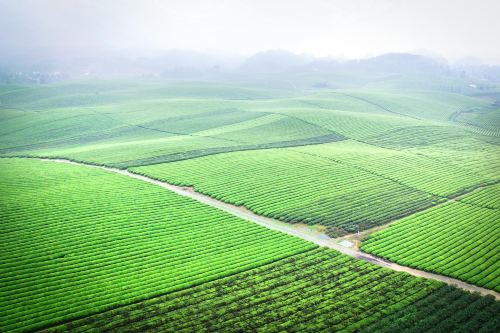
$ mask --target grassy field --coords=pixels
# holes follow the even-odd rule
[[[2,331],[25,331],[101,311],[119,305],[186,288],[278,260],[317,247],[310,243],[258,226],[148,183],[93,168],[31,160],[5,159],[0,161],[1,221],[1,274],[0,301],[3,310],[0,325]]]

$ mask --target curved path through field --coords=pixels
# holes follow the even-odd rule
[[[415,269],[384,260],[373,255],[362,252],[358,249],[345,247],[339,244],[339,240],[331,238],[327,235],[319,232],[307,227],[299,227],[273,219],[258,215],[243,207],[229,204],[200,193],[196,192],[191,188],[182,187],[173,185],[144,176],[120,169],[70,161],[71,160],[39,158],[40,160],[53,162],[66,163],[101,169],[124,175],[160,186],[176,193],[190,198],[227,212],[233,215],[260,225],[270,229],[279,231],[314,243],[320,246],[328,247],[355,258],[397,271],[408,273],[412,275],[440,281],[468,291],[475,292],[485,295],[493,295],[498,301],[500,298],[500,294],[494,291],[473,285],[460,280],[441,275]]]

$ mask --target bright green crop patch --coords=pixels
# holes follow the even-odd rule
[[[433,92],[419,93],[420,92],[405,93],[381,91],[362,91],[345,92],[349,95],[371,103],[386,111],[407,117],[419,119],[440,120],[448,120],[453,113],[457,111],[466,110],[475,107],[487,106],[489,102],[458,94],[437,92]]]
[[[310,224],[320,224],[330,227],[330,232],[333,236],[339,227],[349,231],[355,231],[358,223],[363,228],[381,224],[391,219],[423,209],[441,200],[434,195],[354,166],[312,154],[305,148],[294,148],[250,151],[216,155],[172,163],[161,164],[130,169],[136,172],[179,185],[192,186],[198,191],[236,205],[243,205],[256,213],[293,223],[302,222]],[[322,145],[308,147],[321,150]],[[337,143],[343,148],[343,143]]]
[[[484,188],[479,191],[466,196],[460,199],[461,202],[468,203],[473,205],[482,207],[487,208],[500,210],[500,184],[495,185]]]
[[[121,332],[254,332],[258,331],[273,332],[358,332],[364,328],[373,331],[379,321],[391,318],[389,323],[385,323],[384,328],[396,330],[400,326],[419,332],[427,332],[430,324],[448,328],[447,333],[467,323],[468,331],[494,332],[499,327],[495,317],[500,304],[490,297],[483,297],[443,285],[435,281],[416,278],[407,274],[392,271],[342,255],[335,251],[326,249],[318,249],[281,260],[277,262],[192,288],[98,314],[53,328],[49,332]],[[433,307],[439,308],[428,317],[421,317]],[[450,319],[445,316],[451,311]]]
[[[247,222],[154,185],[94,168],[34,160],[2,159],[0,163],[0,221],[0,241],[2,245],[0,271],[0,305],[2,309],[0,331],[25,331],[101,311],[115,306],[186,288],[275,261],[317,247],[312,244]]]
[[[256,213],[293,223],[321,224],[329,227],[330,234],[335,235],[343,229],[352,232],[357,230],[357,224],[362,229],[381,224],[418,211],[483,184],[496,181],[496,176],[479,172],[470,165],[460,166],[440,159],[424,156],[417,150],[406,151],[384,148],[351,140],[344,140],[339,142],[281,149],[229,153],[170,163],[153,165],[130,169],[136,172],[178,185],[192,186],[198,191],[229,203],[245,206]],[[476,163],[484,159],[484,165],[488,164],[487,155],[479,151]]]
[[[362,246],[362,250],[401,264],[453,277],[487,288],[500,291],[500,210],[486,208],[469,203],[453,202],[403,219],[384,230],[369,236]]]
[[[357,168],[401,184],[408,187],[441,197],[450,197],[467,191],[481,184],[495,181],[497,177],[490,175],[483,175],[475,168],[466,165],[462,166],[439,159],[430,158],[422,155],[419,149],[408,151],[403,150],[387,149],[349,140],[342,142],[304,147],[299,147],[294,150],[308,154],[340,162],[353,168]],[[487,155],[480,153],[476,155],[476,162],[484,161],[484,164],[488,164]]]
[[[471,109],[486,111],[488,103],[481,99],[446,93],[424,92],[407,92],[400,94],[394,92],[373,90],[312,92],[308,90],[291,92],[279,88],[263,87],[251,83],[181,82],[147,80],[123,81],[77,81],[43,86],[6,89],[0,96],[2,107],[0,111],[0,154],[8,156],[28,156],[61,157],[96,164],[104,164],[122,168],[176,161],[219,153],[255,149],[300,146],[333,142],[350,138],[369,141],[382,146],[412,148],[432,140],[439,141],[446,137],[478,136],[464,129],[463,122],[455,122],[461,126],[450,126],[448,115]]]

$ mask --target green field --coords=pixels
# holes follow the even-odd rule
[[[270,151],[260,150],[222,154],[176,162],[133,168],[132,171],[175,184],[194,187],[198,191],[236,205],[243,205],[259,214],[294,223],[299,222],[329,226],[331,236],[339,233],[338,228],[353,232],[359,224],[363,230],[418,211],[483,184],[499,180],[497,175],[489,174],[488,162],[483,163],[484,172],[471,166],[459,165],[430,157],[413,150],[393,150],[351,140],[332,143],[300,147],[276,149]],[[490,150],[499,150],[495,146]],[[493,158],[491,163],[498,163]]]
[[[498,194],[498,184],[465,197],[458,202],[453,202],[403,219],[392,225],[387,229],[369,236],[362,246],[362,250],[401,264],[446,275],[488,288],[500,291],[500,254],[498,250],[500,246],[500,213],[498,209],[492,207],[497,201],[489,201],[483,197],[493,192]]]
[[[461,202],[479,207],[482,207],[495,210],[500,210],[500,184],[496,184],[482,189],[478,192],[472,193],[460,199]]]
[[[447,329],[457,329],[466,322],[470,330],[481,329],[488,332],[499,327],[493,318],[499,308],[499,303],[490,298],[474,295],[437,283],[388,270],[341,255],[334,251],[323,249],[317,249],[285,259],[275,263],[199,286],[100,314],[57,327],[48,331],[73,332],[97,331],[116,332],[124,330],[136,332],[233,332],[264,331],[268,332],[299,331],[311,332],[330,331],[354,332],[365,329],[369,331],[383,318],[401,318],[400,313],[413,315],[411,328],[415,331],[425,331],[435,322]],[[395,321],[384,326],[385,330],[395,329],[401,324]],[[440,309],[430,316],[422,317],[432,306]],[[446,317],[447,312],[453,316]]]
[[[130,169],[133,171],[175,184],[186,186],[193,186],[195,190],[236,205],[243,205],[258,214],[280,219],[287,222],[299,222],[324,225],[330,227],[330,234],[336,234],[338,226],[349,231],[356,231],[356,224],[362,224],[367,227],[381,224],[395,217],[427,207],[438,201],[438,197],[373,174],[363,169],[359,169],[318,156],[301,153],[295,149],[280,149],[269,151],[241,152],[217,155],[173,163],[162,164]],[[379,202],[384,202],[384,206],[372,207]]]
[[[177,185],[187,186],[214,198],[287,223],[313,225],[333,238],[393,222],[388,228],[370,235],[361,249],[400,264],[456,278],[500,293],[500,186],[500,121],[496,87],[477,95],[465,80],[417,76],[351,74],[324,76],[309,74],[279,77],[265,76],[252,80],[189,81],[149,80],[84,80],[34,86],[0,85],[0,210],[2,250],[0,254],[0,332],[30,332],[39,330],[87,332],[160,331],[175,332],[212,331],[473,332],[499,332],[498,301],[428,280],[393,271],[322,248],[301,239],[270,230],[149,183],[90,166],[101,165],[123,169]],[[35,157],[62,158],[90,165],[83,166],[39,160]],[[313,84],[323,80],[334,88],[312,89]]]
[[[398,273],[341,255],[333,250],[317,249],[315,245],[246,222],[148,183],[94,168],[28,159],[1,159],[1,219],[7,222],[2,225],[2,286],[0,290],[0,300],[5,310],[1,323],[2,331],[22,332],[51,326],[50,331],[141,331],[148,330],[173,332],[255,330],[279,331],[286,330],[318,331],[326,328],[349,331],[371,328],[382,318],[408,312],[420,316],[427,311],[419,304],[438,303],[444,297],[451,301],[449,309],[459,308],[467,314],[440,321],[445,327],[456,328],[466,319],[471,328],[482,328],[492,332],[499,324],[483,318],[484,314],[495,312],[499,304],[491,299],[444,287],[439,283]],[[411,325],[414,329],[427,325],[429,318]]]
[[[489,137],[470,133],[462,122],[448,122],[447,117],[455,111],[472,109],[485,110],[490,106],[486,101],[453,93],[380,91],[374,90],[322,92],[290,91],[271,86],[264,88],[243,83],[185,82],[181,83],[157,81],[79,81],[39,87],[1,89],[2,120],[0,127],[0,154],[65,157],[90,163],[111,165],[123,168],[179,160],[224,152],[254,149],[299,146],[333,142],[349,139],[383,143],[384,137],[398,135],[394,143],[408,143],[414,148],[422,130],[434,130],[436,140],[475,136],[481,145]]]
[[[0,303],[2,307],[1,331],[26,331],[104,310],[119,305],[186,288],[272,262],[317,247],[312,244],[239,219],[210,207],[172,193],[155,185],[93,168],[32,160],[4,159],[0,161],[1,221],[1,272]]]
[[[482,185],[500,180],[500,138],[489,132],[471,131],[469,125],[460,120],[463,115],[480,118],[488,117],[489,128],[500,126],[495,115],[498,111],[489,100],[444,91],[370,88],[321,91],[291,90],[278,79],[261,88],[257,83],[134,81],[78,81],[39,87],[14,87],[0,92],[6,119],[0,123],[0,155],[59,157],[90,163],[126,168],[177,184],[189,185],[202,192],[230,203],[242,204],[256,213],[294,223],[323,224],[333,236],[382,224],[413,213]]]
[[[500,0],[465,1],[325,0],[296,1],[104,0],[0,0],[0,333],[500,333]]]

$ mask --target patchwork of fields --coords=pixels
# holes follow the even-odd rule
[[[480,185],[498,181],[498,175],[490,174],[490,169],[495,169],[498,164],[497,157],[483,163],[481,158],[476,163],[482,163],[482,168],[475,168],[471,165],[458,165],[411,150],[393,150],[351,140],[334,143],[299,147],[221,154],[171,163],[159,164],[130,169],[132,171],[175,184],[185,186],[192,186],[195,190],[236,205],[243,205],[256,213],[294,223],[300,222],[328,226],[330,235],[338,235],[343,230],[353,232],[359,227],[364,229],[383,224],[402,216],[408,215],[470,190]],[[490,151],[500,151],[492,146]]]
[[[62,158],[89,164],[116,167],[200,192],[223,201],[287,223],[313,225],[333,238],[393,222],[390,226],[370,235],[362,244],[362,250],[397,263],[455,278],[500,293],[500,122],[498,101],[438,90],[389,89],[388,82],[344,89],[307,90],[284,88],[288,83],[209,82],[123,81],[80,81],[38,86],[0,86],[0,210],[2,250],[0,254],[0,332],[49,331],[53,332],[122,331],[194,332],[252,331],[435,332],[499,332],[499,301],[429,280],[395,272],[266,228],[145,182],[91,167],[49,162],[26,157]]]
[[[173,163],[161,164],[131,169],[131,171],[143,174],[178,185],[193,186],[195,190],[236,205],[243,205],[256,213],[288,222],[299,222],[324,225],[330,227],[330,234],[338,233],[338,226],[348,231],[356,231],[356,225],[362,223],[365,228],[378,225],[398,216],[428,207],[439,201],[438,197],[373,174],[364,169],[360,169],[319,156],[304,154],[294,149],[278,149],[280,150],[243,152],[217,155]],[[384,202],[384,206],[374,207],[378,202]]]

